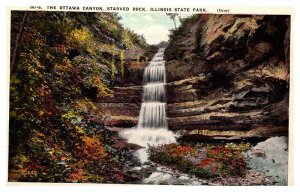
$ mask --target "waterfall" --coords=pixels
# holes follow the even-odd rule
[[[165,61],[163,60],[164,48],[160,48],[144,71],[143,82],[144,82],[143,91],[143,95],[141,107],[140,111],[139,116],[138,124],[136,128],[131,129],[121,132],[121,136],[127,139],[127,143],[134,143],[146,148],[149,145],[157,145],[176,142],[175,134],[168,130],[167,118],[166,109],[166,91],[165,86],[166,82]],[[142,163],[143,162],[147,161],[146,149],[142,149],[136,152]]]
[[[143,129],[148,128],[152,129],[156,129],[160,128],[167,129],[166,105],[166,97],[165,84],[166,82],[165,63],[163,60],[163,49],[160,49],[155,55],[149,65],[145,70],[144,75],[143,99],[143,101],[139,115],[138,128]]]

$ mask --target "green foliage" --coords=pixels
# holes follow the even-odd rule
[[[190,32],[188,27],[198,21],[199,17],[199,15],[192,15],[192,16],[182,19],[181,18],[181,23],[179,27],[176,29],[171,31],[170,35],[169,36],[170,38],[169,43],[165,51],[165,57],[167,61],[174,60],[180,60],[184,59],[184,56],[185,48],[187,45],[182,43],[183,40],[181,39],[187,38]],[[196,39],[196,41],[199,41],[199,39]]]
[[[103,83],[102,79],[98,76],[94,76],[92,80],[92,85],[97,88],[97,97],[106,96],[111,95],[112,93],[112,91]]]
[[[133,47],[133,40],[132,36],[129,31],[128,29],[124,29],[122,32],[121,46],[125,49],[129,49]]]
[[[115,150],[110,147],[112,133],[103,128],[101,123],[102,115],[94,104],[93,99],[111,95],[112,91],[109,86],[114,79],[116,65],[118,60],[116,59],[119,55],[124,69],[124,53],[120,52],[122,41],[121,35],[124,29],[119,22],[118,15],[110,13],[46,12],[30,12],[24,24],[23,32],[19,35],[23,12],[13,11],[12,16],[11,51],[12,55],[18,34],[22,42],[18,48],[16,60],[10,79],[10,92],[9,163],[9,181],[56,182],[107,182],[122,183],[127,176],[121,163],[116,154]],[[131,43],[135,47],[135,38],[129,38],[127,45]],[[136,36],[128,30],[127,35],[132,37]],[[109,69],[111,65],[111,74]]]
[[[115,73],[115,46],[116,45],[112,44],[111,49],[112,58],[111,59],[111,81],[113,82],[114,81]]]
[[[223,146],[208,146],[207,149],[207,159],[202,160],[200,164],[198,165],[201,167],[213,169],[211,167],[213,164],[215,170],[214,171],[220,173],[218,174],[223,174],[236,175],[240,176],[244,175],[247,169],[247,164],[245,158],[242,154],[242,151],[246,151],[249,150],[250,144],[246,144],[242,143],[238,145],[231,143],[230,143]]]
[[[109,37],[116,37],[119,39],[122,33],[123,29],[123,28],[119,22],[120,18],[115,14],[114,13],[110,14],[105,13],[101,13],[99,14],[99,18],[97,21],[98,26],[99,24],[99,28],[103,28],[106,29],[106,32],[102,31]]]
[[[197,176],[203,178],[209,178],[219,176],[243,176],[247,169],[247,164],[244,155],[240,152],[248,150],[250,145],[242,143],[238,145],[234,144],[228,144],[225,146],[221,145],[213,146],[197,146],[193,147],[189,146],[182,146],[172,143],[174,144],[168,144],[156,147],[149,147],[148,151],[150,155],[150,160],[162,164],[169,166],[175,167],[183,172],[195,174]]]
[[[124,59],[125,55],[124,57],[124,52],[122,49],[120,52],[120,59],[121,71],[121,75],[123,79],[124,77]]]
[[[93,35],[91,31],[86,27],[84,27],[77,29],[77,28],[73,30],[66,36],[66,40],[69,46],[72,47],[76,47],[80,50],[85,51],[85,50],[92,55],[94,55],[95,54],[97,49],[98,49],[96,42],[96,41],[93,37]]]
[[[188,146],[180,146],[176,144],[172,143],[173,144],[164,145],[156,147],[149,147],[148,151],[150,154],[150,160],[164,164],[174,164],[172,163],[186,165],[189,163],[184,160],[183,161],[183,156],[184,156],[193,152],[194,149],[192,147]]]

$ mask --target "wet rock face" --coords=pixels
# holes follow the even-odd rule
[[[177,36],[176,41],[170,44],[166,51],[165,59],[167,60],[166,66],[168,85],[167,83],[169,128],[175,130],[187,130],[187,134],[197,139],[206,138],[223,138],[227,139],[250,138],[258,138],[279,135],[287,135],[288,129],[289,77],[289,26],[290,22],[288,16],[273,16],[201,15],[197,19],[193,18],[186,26],[186,33]],[[184,56],[180,59],[173,60],[172,54],[176,53],[174,43],[181,48]],[[181,42],[190,42],[184,44]]]

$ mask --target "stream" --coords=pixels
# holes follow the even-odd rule
[[[245,177],[235,178],[234,179],[230,178],[215,179],[211,180],[201,179],[189,174],[149,161],[146,148],[143,148],[136,151],[133,154],[136,159],[132,162],[131,170],[137,172],[143,176],[141,180],[133,182],[135,184],[145,184],[168,185],[218,185],[216,186],[225,185],[265,185],[261,181],[266,178],[270,178],[272,181],[272,185],[287,185],[288,159],[288,141],[286,136],[282,136],[280,137],[272,137],[256,144],[247,151],[244,154],[249,164],[250,172]]]

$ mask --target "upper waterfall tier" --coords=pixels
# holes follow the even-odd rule
[[[151,62],[158,62],[163,61],[163,57],[161,56],[157,56],[155,55],[153,59],[152,58]]]
[[[166,82],[165,71],[165,67],[162,62],[157,64],[151,64],[145,69],[144,78],[144,83],[155,82]]]

